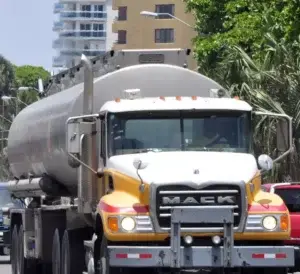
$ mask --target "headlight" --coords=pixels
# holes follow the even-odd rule
[[[263,218],[262,223],[263,227],[268,230],[274,230],[276,228],[277,224],[277,219],[275,217],[271,216],[267,216]]]
[[[122,229],[129,232],[134,230],[136,225],[136,223],[134,219],[130,217],[126,217],[122,219],[121,224]]]
[[[10,226],[10,218],[8,217],[3,217],[3,224],[6,226]]]

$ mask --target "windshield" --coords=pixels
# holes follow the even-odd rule
[[[19,206],[18,201],[14,200],[12,200],[11,195],[8,190],[2,188],[2,190],[0,187],[0,210],[3,207],[17,207]]]
[[[296,212],[300,213],[300,189],[298,188],[293,188],[283,189],[277,188],[279,189],[275,189],[275,193],[281,197],[286,205],[289,211],[292,212],[296,213]]]
[[[187,111],[161,111],[157,112],[134,112],[111,114],[108,115],[108,137],[109,142],[108,146],[109,156],[125,154],[129,154],[150,151],[222,151],[248,153],[250,149],[251,130],[250,129],[250,112],[232,111],[213,112]]]

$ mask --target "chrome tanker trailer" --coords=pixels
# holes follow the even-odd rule
[[[80,274],[84,272],[105,274],[131,272],[135,269],[147,269],[153,272],[164,270],[179,271],[188,268],[206,268],[215,269],[252,267],[249,271],[277,267],[273,271],[281,274],[294,265],[295,247],[282,245],[282,241],[290,237],[290,225],[289,212],[283,202],[278,196],[260,191],[261,172],[272,168],[273,161],[266,154],[259,157],[259,168],[252,153],[251,126],[252,107],[245,102],[231,97],[217,82],[186,68],[185,62],[175,65],[175,60],[182,60],[183,50],[162,51],[158,53],[151,51],[122,51],[104,62],[115,66],[115,70],[94,79],[93,63],[83,56],[84,82],[33,103],[18,114],[11,126],[8,139],[8,158],[14,179],[9,182],[9,190],[18,199],[31,199],[26,208],[11,211],[12,273],[28,273]],[[288,116],[265,113],[255,113],[281,118],[286,126],[279,138],[287,137],[287,145],[275,161],[284,158],[291,150],[291,120]],[[141,55],[156,56],[173,56],[173,64],[140,64]],[[124,60],[128,54],[135,58],[137,64],[119,66],[118,60]]]

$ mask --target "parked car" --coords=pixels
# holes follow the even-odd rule
[[[290,212],[291,224],[291,238],[285,241],[285,244],[288,245],[300,246],[300,184],[292,183],[278,183],[276,184],[265,184],[261,186],[262,190],[279,195],[282,198]],[[294,269],[290,269],[290,272],[295,272],[295,270],[300,268],[300,258],[295,258],[295,265],[295,269]]]
[[[10,253],[10,209],[13,208],[22,208],[23,204],[18,200],[12,199],[10,192],[7,189],[7,184],[2,182],[0,182],[0,255],[9,255]]]
[[[291,239],[286,241],[286,244],[291,245],[300,245],[300,184],[290,183],[279,183],[275,184],[268,184],[262,185],[262,190],[279,195],[282,198],[290,212],[291,224]]]

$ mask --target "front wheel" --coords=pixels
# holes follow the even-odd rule
[[[12,274],[17,274],[18,272],[17,266],[18,256],[17,258],[18,252],[18,229],[17,225],[14,225],[12,232],[11,245],[11,270]]]

